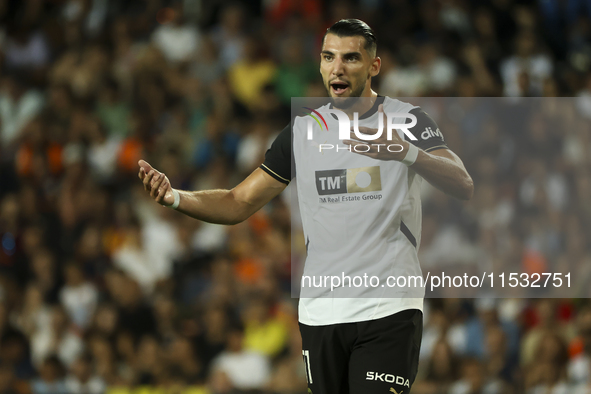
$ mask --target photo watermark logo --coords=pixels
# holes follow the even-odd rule
[[[378,125],[375,134],[361,133],[359,129],[359,112],[353,112],[353,131],[356,138],[362,141],[375,141],[381,138],[386,129],[386,139],[392,142],[394,130],[399,129],[412,141],[418,140],[409,129],[413,127],[417,124],[416,116],[410,113],[386,113],[386,125],[384,125],[384,116],[378,116]],[[307,118],[307,140],[313,140],[314,136],[314,122],[319,125],[321,132],[325,127],[328,132],[328,124],[322,113],[326,115],[330,115],[338,121],[338,136],[339,140],[347,140],[351,138],[351,121],[348,115],[343,111],[333,108],[329,109],[315,110],[309,107],[302,107],[310,112],[306,114]],[[379,152],[380,146],[386,146],[386,149],[391,152],[401,152],[402,146],[398,144],[361,144],[354,147],[358,152],[364,151],[356,149],[367,149],[369,152],[370,146],[376,146]],[[351,147],[341,147],[326,143],[324,144],[319,144],[319,151],[334,149],[351,151]],[[391,147],[395,147],[400,150],[392,150]],[[410,123],[405,123],[407,119],[410,119]]]

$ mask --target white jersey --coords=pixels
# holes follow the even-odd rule
[[[308,325],[324,325],[363,321],[382,318],[407,309],[423,309],[424,288],[397,288],[384,285],[387,277],[413,277],[422,276],[417,254],[421,236],[421,212],[420,189],[422,178],[410,168],[397,161],[383,161],[345,150],[326,149],[319,153],[318,141],[327,146],[347,147],[338,137],[338,121],[334,116],[323,116],[328,130],[315,129],[315,140],[308,140],[308,118],[296,117],[293,123],[293,159],[295,163],[298,199],[307,249],[303,278],[322,278],[337,275],[345,278],[378,276],[380,284],[374,287],[365,283],[359,287],[343,286],[333,289],[329,285],[320,289],[303,286],[299,306],[299,322]],[[434,132],[421,135],[426,121],[422,118],[411,131],[418,139],[416,145],[428,151],[445,147],[441,134],[429,117],[418,107],[387,97],[382,99],[385,113],[416,113],[425,117],[429,124],[425,130]],[[374,110],[359,119],[359,126],[378,128],[378,112]],[[328,108],[329,104],[316,110],[320,114]],[[397,131],[404,138],[403,131]]]

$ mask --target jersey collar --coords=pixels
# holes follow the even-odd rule
[[[361,116],[360,115],[359,120],[367,119],[368,118],[372,116],[376,113],[378,112],[379,106],[381,104],[383,104],[385,97],[383,96],[378,95],[372,107],[365,113]],[[334,114],[330,114],[333,118],[338,120],[338,119]],[[332,103],[329,103],[329,109],[332,109]]]

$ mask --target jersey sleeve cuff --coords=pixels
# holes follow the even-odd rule
[[[260,168],[272,177],[277,180],[287,185],[290,183],[290,180],[280,176],[280,175],[276,173],[264,164],[262,164],[261,163]]]
[[[449,149],[447,145],[438,145],[436,146],[431,147],[423,150],[426,152],[430,152],[441,149]]]

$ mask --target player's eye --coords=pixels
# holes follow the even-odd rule
[[[334,58],[330,55],[324,55],[323,57],[325,61],[330,61]]]
[[[353,62],[358,60],[358,56],[356,55],[351,55],[346,57],[346,60],[350,62]]]

